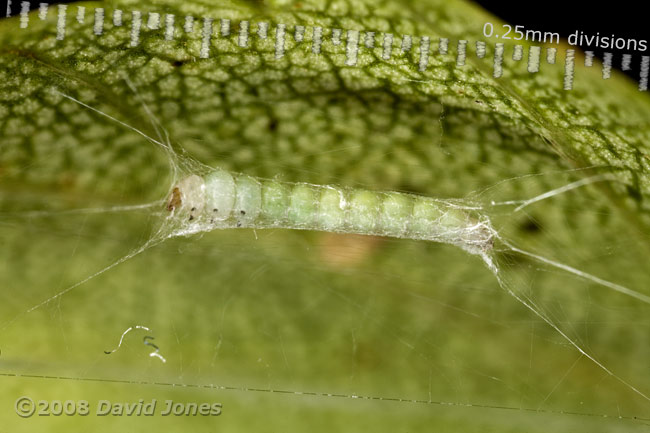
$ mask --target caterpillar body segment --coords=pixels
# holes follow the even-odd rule
[[[188,232],[241,227],[258,229],[273,228],[312,230],[434,241],[456,245],[473,254],[485,255],[492,248],[495,234],[488,219],[448,202],[427,197],[398,192],[384,192],[300,183],[292,183],[257,178],[242,174],[234,174],[218,169],[203,176],[194,174],[181,179],[173,189],[166,208],[172,212],[172,218],[190,226]]]

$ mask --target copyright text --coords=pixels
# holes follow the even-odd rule
[[[178,402],[171,400],[165,400],[160,402],[156,399],[146,401],[142,399],[132,402],[115,402],[108,400],[100,400],[92,404],[86,400],[34,400],[28,396],[21,396],[15,402],[15,413],[22,418],[29,418],[33,416],[96,416],[126,416],[130,417],[147,416],[219,416],[222,412],[222,403],[194,402]]]

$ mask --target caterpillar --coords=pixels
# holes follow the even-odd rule
[[[174,236],[222,228],[280,228],[327,231],[434,241],[452,244],[481,257],[495,276],[500,286],[518,301],[557,332],[574,348],[605,372],[645,399],[650,401],[650,397],[610,370],[565,333],[528,295],[518,293],[509,284],[493,259],[496,240],[508,251],[517,253],[644,302],[650,305],[650,296],[600,278],[564,264],[521,249],[499,235],[492,226],[488,217],[477,212],[481,207],[460,206],[453,202],[399,192],[378,192],[360,189],[287,182],[257,178],[216,169],[204,175],[190,174],[174,184],[166,201],[166,208],[171,214],[167,219],[179,224],[181,228],[168,232],[164,226],[141,247],[91,275],[52,296],[23,313],[29,313],[163,241]],[[68,95],[55,91],[59,94],[141,135],[164,150],[169,156],[173,174],[177,175],[179,168],[195,167],[200,164],[179,159],[169,143],[167,134],[143,101],[142,103],[160,140],[153,139],[141,131]],[[504,202],[500,204],[519,204],[519,209],[586,183],[580,181],[528,200]],[[125,82],[135,93],[135,88],[126,77]],[[16,317],[0,330],[15,322]]]
[[[447,201],[401,192],[386,192],[302,183],[294,183],[258,178],[243,174],[230,173],[221,169],[213,169],[204,175],[192,174],[183,178],[174,185],[166,202],[172,218],[181,223],[182,229],[176,231],[174,235],[195,233],[212,229],[239,228],[281,228],[325,231],[433,241],[455,245],[472,254],[479,255],[493,272],[499,271],[489,255],[494,246],[495,239],[500,239],[486,215],[473,215],[470,209]],[[143,107],[152,120],[152,124],[160,137],[160,141],[150,137],[141,131],[68,95],[54,90],[59,94],[141,135],[164,150],[170,158],[172,172],[176,175],[180,162],[168,142],[162,137],[160,125],[143,102]],[[135,87],[125,78],[127,85],[137,94]]]
[[[194,174],[184,177],[173,187],[167,202],[167,209],[174,219],[190,225],[188,232],[232,228],[279,228],[324,231],[442,242],[458,246],[467,251],[484,257],[493,247],[495,233],[487,217],[472,214],[469,210],[449,202],[428,197],[399,192],[378,192],[369,190],[303,183],[294,183],[258,178],[244,174],[231,173],[221,169],[216,169],[202,176]]]

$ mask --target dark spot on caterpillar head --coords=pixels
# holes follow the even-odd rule
[[[196,211],[196,207],[192,207],[191,210],[192,212]]]
[[[168,211],[172,211],[177,208],[182,204],[181,194],[179,188],[175,187],[172,191],[170,198],[167,205],[167,209]]]
[[[271,118],[269,122],[268,127],[270,131],[276,131],[277,129],[278,123],[277,119],[273,118]]]
[[[175,67],[179,67],[185,64],[186,63],[185,61],[177,60],[173,62],[172,61],[172,65]]]
[[[189,216],[189,221],[192,221],[194,218],[194,216],[192,215]]]
[[[247,213],[243,210],[240,211],[242,215],[245,215]]]
[[[215,212],[218,212],[218,210],[219,209],[215,208],[214,207],[213,212],[217,213]]]
[[[241,222],[237,222],[237,227],[241,227],[242,226]]]

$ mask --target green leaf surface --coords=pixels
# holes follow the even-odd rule
[[[582,355],[555,330],[502,289],[481,261],[454,247],[423,242],[307,232],[234,230],[166,241],[28,313],[22,314],[143,245],[164,217],[162,209],[119,212],[74,213],[69,210],[149,203],[163,198],[173,182],[166,153],[140,135],[58,94],[68,95],[155,137],[143,100],[164,127],[179,155],[213,166],[267,178],[409,192],[444,198],[467,198],[483,203],[501,234],[523,248],[649,295],[650,98],[621,74],[604,81],[599,68],[577,67],[573,91],[563,91],[564,57],[529,74],[526,60],[515,61],[507,44],[502,78],[492,78],[494,41],[486,40],[489,54],[480,60],[473,49],[485,23],[500,21],[465,1],[189,1],[167,0],[143,2],[123,1],[69,4],[65,39],[57,40],[55,5],[42,21],[34,11],[25,30],[16,17],[0,21],[0,327],[1,371],[23,375],[65,376],[76,380],[0,376],[4,391],[0,415],[14,431],[91,426],[97,431],[151,427],[169,430],[335,430],[547,431],[551,422],[571,431],[641,431],[641,422],[601,416],[644,417],[650,403],[631,388],[650,394],[647,304],[512,253],[500,254],[501,268],[517,292],[526,296],[576,343],[615,374],[609,374]],[[14,415],[13,402],[24,393],[35,399],[135,401],[145,399],[223,402],[220,417],[66,417],[23,420]],[[519,212],[489,203],[531,198],[595,174],[607,174],[610,178],[536,203]],[[167,363],[157,362],[135,332],[115,354],[105,355],[130,325],[149,326]],[[346,65],[347,30],[376,33],[373,49],[361,39],[356,65]],[[201,58],[204,16],[213,18],[209,58]],[[277,58],[275,32],[278,23],[287,26],[283,57]],[[420,70],[420,35],[431,39],[427,69]],[[133,10],[143,14],[137,46],[131,47]],[[106,10],[102,35],[93,34],[93,9]],[[176,16],[174,40],[164,40],[164,14]],[[456,43],[468,40],[466,66],[456,65]],[[320,53],[313,53],[313,26],[324,29]],[[383,37],[388,32],[394,37],[390,60],[384,57]],[[148,12],[162,14],[161,29],[148,28]],[[250,24],[246,47],[240,46],[241,21]],[[182,29],[186,14],[196,17],[192,33]],[[413,35],[412,50],[401,52],[403,35]],[[449,38],[449,53],[438,53],[438,38]],[[270,24],[265,40],[256,35],[260,21]],[[113,10],[124,11],[122,26],[112,24]],[[75,20],[78,5],[86,7],[85,23]],[[295,26],[306,26],[303,41],[294,39]],[[221,19],[230,19],[230,36],[222,35]],[[199,387],[180,389],[155,383],[195,384]],[[341,44],[334,44],[331,29],[342,29]],[[116,379],[125,383],[96,384],[91,378]],[[296,391],[304,394],[257,391],[251,389]]]

